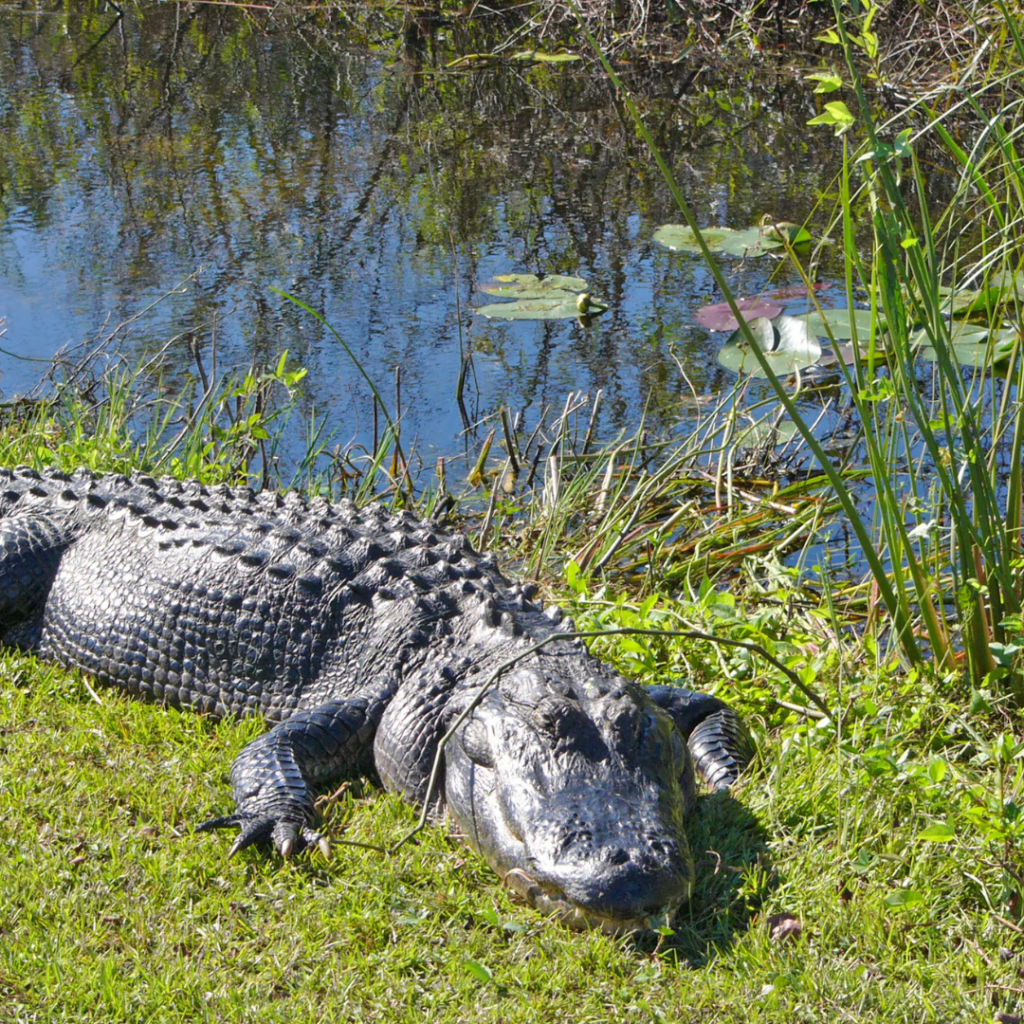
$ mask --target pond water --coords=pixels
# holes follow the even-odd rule
[[[132,363],[167,346],[167,363],[181,376],[195,372],[189,339],[221,370],[274,360],[284,350],[310,373],[303,383],[302,412],[319,416],[338,444],[369,443],[373,428],[370,390],[336,337],[275,289],[295,295],[327,319],[389,400],[401,367],[403,438],[431,465],[436,454],[473,456],[486,420],[505,404],[529,426],[573,391],[605,391],[598,431],[606,439],[645,420],[658,431],[686,427],[695,401],[729,390],[737,379],[714,358],[724,339],[694,321],[698,307],[721,299],[700,256],[667,251],[651,239],[658,225],[679,219],[670,194],[599,66],[591,62],[449,62],[496,47],[487,27],[332,21],[306,15],[288,20],[228,6],[161,4],[124,12],[87,3],[51,12],[4,10],[0,15],[0,317],[6,318],[0,384],[7,399],[32,387],[44,361],[63,347],[111,335]],[[800,222],[833,185],[840,152],[830,131],[804,127],[817,112],[810,85],[750,68],[716,80],[711,69],[684,58],[625,75],[701,223],[745,228],[766,215]],[[491,300],[476,289],[478,282],[507,271],[580,275],[611,309],[587,321],[503,322],[474,315],[473,308]],[[756,295],[768,281],[789,286],[797,279],[771,258],[724,261],[740,295]],[[456,400],[457,381],[467,352],[465,419]],[[297,422],[288,446],[300,450],[305,424]]]

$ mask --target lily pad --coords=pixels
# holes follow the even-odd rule
[[[959,365],[978,367],[994,364],[1009,357],[1017,337],[1015,328],[1004,328],[994,332],[982,327],[966,324],[957,324],[951,339],[952,352]],[[912,346],[919,349],[919,354],[924,361],[937,362],[938,356],[925,329],[920,329],[911,335],[910,342]]]
[[[556,297],[565,298],[560,293],[573,293],[573,299],[577,293],[586,292],[588,285],[584,279],[556,274],[540,276],[532,274],[518,273],[497,275],[489,281],[479,284],[477,288],[488,294],[519,299],[539,299]]]
[[[739,325],[728,303],[723,302],[701,307],[694,316],[697,323],[712,331],[732,331],[737,329]],[[736,300],[737,306],[748,322],[758,317],[771,318],[781,314],[783,307],[757,298],[744,298]]]
[[[755,226],[740,230],[721,227],[701,228],[701,233],[709,249],[742,258],[754,258],[782,248],[781,235],[798,239],[790,245],[802,245],[811,240],[809,232],[785,221],[777,225]],[[653,235],[655,241],[675,251],[701,252],[700,246],[693,231],[686,225],[666,224],[658,228]]]
[[[967,316],[974,312],[987,311],[1003,295],[999,288],[989,288],[982,291],[964,288],[955,289],[944,286],[939,286],[938,293],[942,297],[941,308],[945,314],[957,316]]]
[[[997,288],[1019,299],[1024,299],[1024,271],[1015,272],[1005,269],[989,274],[988,283],[990,287]]]
[[[578,308],[577,301],[578,295],[567,293],[562,297],[534,298],[521,299],[511,302],[490,304],[476,308],[475,313],[489,318],[500,319],[528,319],[532,320],[574,318],[602,311],[605,307],[590,309],[582,311]]]
[[[963,322],[956,322],[951,325],[951,340],[954,346],[959,344],[968,345],[976,345],[987,341],[990,331],[986,328]],[[932,341],[927,330],[923,328],[919,328],[910,334],[909,341],[911,347],[918,348],[931,347]]]
[[[701,252],[701,249],[692,230],[686,225],[667,224],[658,228],[654,233],[653,237],[656,242],[674,251]],[[705,228],[700,231],[706,243],[711,251],[722,251],[726,239],[737,232],[728,228]]]
[[[837,342],[823,356],[819,365],[823,367],[835,366],[842,363],[848,366],[854,365],[856,358],[856,352],[852,342]],[[888,354],[885,350],[880,351],[876,348],[874,360],[888,361]],[[862,360],[866,360],[869,354],[865,346],[860,347],[860,356]]]
[[[582,278],[559,275],[540,275],[514,273],[499,275],[479,285],[480,290],[493,295],[514,298],[512,302],[488,304],[477,308],[476,313],[490,318],[513,319],[556,319],[592,316],[608,310],[608,306],[594,298],[587,290],[587,282]]]
[[[722,242],[721,251],[742,258],[754,258],[766,255],[770,250],[782,249],[782,243],[770,234],[770,228],[763,228],[757,226],[733,232]]]
[[[841,308],[839,309],[824,309],[822,316],[815,312],[800,314],[795,318],[806,323],[812,334],[827,336],[829,332],[826,328],[826,322],[831,329],[832,339],[847,340],[853,338],[853,324],[856,324],[858,339],[863,343],[870,337],[871,319],[871,310]]]
[[[797,370],[812,366],[821,359],[822,350],[817,338],[810,333],[806,322],[784,315],[780,315],[770,320],[763,317],[756,318],[749,323],[755,342],[764,354],[769,365],[777,376],[787,376]],[[742,331],[738,329],[730,337],[718,354],[718,363],[727,369],[759,378],[767,377],[757,357],[752,351]]]

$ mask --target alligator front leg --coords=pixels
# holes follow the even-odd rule
[[[727,789],[736,782],[741,772],[753,758],[754,746],[750,735],[738,714],[723,701],[711,695],[674,686],[644,686],[645,691],[654,702],[670,714],[679,730],[686,739],[696,769],[710,790],[715,791]]]
[[[199,826],[200,831],[236,826],[242,829],[228,856],[254,844],[272,842],[285,858],[315,843],[326,853],[328,849],[326,838],[313,828],[315,817],[313,793],[349,771],[371,766],[374,734],[386,707],[386,697],[377,695],[327,703],[297,712],[246,746],[232,765],[231,778],[236,809],[233,815],[212,819]]]

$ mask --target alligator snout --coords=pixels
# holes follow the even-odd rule
[[[612,934],[647,929],[655,919],[668,920],[691,895],[693,883],[692,871],[687,856],[659,858],[618,846],[605,850],[599,858],[590,857],[583,861],[565,860],[553,865],[544,865],[531,858],[529,870],[516,868],[506,873],[505,882],[537,909],[556,916],[564,923],[576,928],[598,928]]]
[[[565,900],[581,913],[585,924],[602,926],[618,924],[624,929],[644,927],[651,917],[671,916],[689,897],[693,886],[693,866],[683,828],[673,829],[671,820],[660,824],[652,808],[639,792],[614,801],[606,793],[599,814],[585,815],[582,809],[593,802],[592,795],[569,791],[552,796],[543,814],[524,835],[524,872],[549,899]],[[526,897],[537,906],[536,891]]]

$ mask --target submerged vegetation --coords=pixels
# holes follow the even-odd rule
[[[260,727],[152,710],[11,652],[0,666],[0,843],[9,871],[0,899],[0,1020],[486,1020],[1015,1021],[1024,1010],[1024,547],[1024,354],[1021,350],[1024,295],[1024,43],[1014,11],[1001,4],[928,10],[927,66],[898,39],[924,8],[837,7],[807,82],[821,101],[808,133],[839,134],[840,174],[807,217],[811,239],[779,234],[768,257],[797,275],[808,310],[797,330],[777,282],[738,303],[701,226],[711,216],[688,206],[650,134],[645,141],[679,202],[681,267],[712,267],[717,301],[693,318],[742,353],[744,374],[722,395],[694,390],[688,428],[669,433],[648,422],[609,439],[597,431],[602,395],[572,395],[529,427],[504,406],[491,414],[466,475],[425,460],[403,426],[400,387],[390,405],[374,387],[372,439],[340,444],[302,404],[308,377],[286,352],[233,378],[195,346],[189,372],[157,353],[140,366],[95,352],[60,360],[41,394],[3,407],[0,462],[145,472],[305,488],[447,516],[573,611],[579,628],[609,632],[594,649],[646,683],[680,678],[726,697],[748,714],[760,738],[761,760],[737,796],[705,799],[692,828],[699,880],[694,901],[661,936],[623,940],[559,930],[516,903],[459,843],[437,827],[387,862],[358,845],[285,864],[254,852],[227,863],[224,843],[190,831],[219,808],[231,757]],[[332,835],[388,848],[412,823],[408,809],[355,780],[322,799]],[[804,336],[821,339],[831,366],[780,370],[768,353]],[[523,294],[544,277],[516,275],[506,299],[578,305],[588,280],[559,278],[557,296]],[[588,27],[625,17],[635,40],[650,28],[635,10],[590,6]],[[914,68],[912,102],[886,91],[897,55]],[[283,423],[307,422],[303,456],[282,457]],[[570,6],[553,9],[578,35],[576,49],[595,60]],[[842,268],[831,292],[817,287],[824,261]],[[629,88],[610,61],[606,71],[629,108]],[[769,386],[749,380],[750,359]],[[509,36],[513,58],[527,36]],[[459,389],[473,368],[464,354]],[[634,106],[631,127],[648,131]]]

